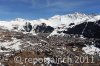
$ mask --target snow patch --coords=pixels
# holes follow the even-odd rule
[[[55,29],[47,38],[51,37],[49,36],[55,36],[53,35],[60,36],[64,36],[65,35],[62,31],[64,30],[62,29],[63,30],[57,29]],[[58,33],[58,31],[61,31],[61,33]]]
[[[18,50],[22,49],[20,47],[21,43],[21,40],[15,39],[13,37],[13,41],[7,42],[9,41],[4,42],[0,42],[0,47],[5,47],[7,49]],[[0,51],[2,51],[1,49]]]
[[[93,45],[87,45],[87,46],[82,48],[82,50],[84,50],[86,54],[94,55],[96,53],[100,53],[100,49],[96,47]]]

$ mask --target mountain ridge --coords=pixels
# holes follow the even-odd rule
[[[75,34],[78,32],[74,33],[72,28],[72,30],[71,31],[73,32],[70,32],[70,29],[69,31],[67,30],[74,27],[83,23],[90,22],[98,23],[97,22],[99,19],[100,21],[100,15],[89,15],[81,13],[79,13],[75,12],[77,13],[62,15],[56,15],[48,19],[43,19],[33,20],[29,20],[20,18],[16,18],[15,20],[8,21],[10,22],[4,21],[0,21],[0,26],[4,26],[2,27],[9,30],[12,30],[17,29],[17,31],[25,31],[25,29],[27,33],[27,28],[29,31],[28,25],[26,25],[26,23],[31,25],[29,26],[31,27],[29,32],[32,31],[31,34],[33,31],[35,35],[35,31],[37,34],[37,30],[39,32],[41,32],[41,30],[39,29],[44,28],[46,29],[42,29],[42,31],[43,33],[44,31],[47,32],[51,33],[50,36],[55,35],[60,35],[61,32],[61,35],[64,35],[63,32],[66,33],[66,30],[68,32],[67,33],[74,34]],[[47,24],[44,26],[40,24],[44,24],[42,23]],[[84,28],[82,30],[86,27],[84,26],[83,25]],[[47,28],[48,27],[50,28]]]
[[[99,19],[100,15],[95,15],[97,16],[93,15],[89,15],[78,13],[74,13],[72,14],[60,15],[56,15],[48,19],[42,19],[34,20],[30,20],[19,18],[14,19],[16,20],[4,21],[0,21],[0,25],[2,25],[2,23],[4,23],[8,25],[5,26],[9,25],[13,24],[12,25],[18,24],[16,25],[22,25],[25,23],[23,22],[28,22],[32,23],[32,25],[36,24],[45,23],[48,25],[55,27],[56,27],[62,24],[66,24],[67,27],[70,23],[72,23],[79,24],[85,21],[93,21],[91,20],[95,21],[100,19],[100,17]],[[10,24],[8,24],[8,23],[9,23]],[[4,25],[5,24],[3,24],[3,25]]]

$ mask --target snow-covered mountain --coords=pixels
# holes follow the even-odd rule
[[[50,34],[50,36],[55,35],[61,35],[58,33],[62,33],[60,34],[65,35],[61,32],[63,31],[67,31],[68,28],[76,27],[75,26],[85,22],[95,22],[99,20],[100,20],[100,15],[90,15],[79,13],[74,13],[72,14],[60,15],[56,15],[48,19],[43,19],[33,20],[29,20],[20,18],[14,19],[16,20],[4,21],[0,21],[0,26],[6,29],[12,30],[13,29],[16,27],[19,28],[16,30],[24,30],[24,28],[23,26],[25,26],[26,22],[32,23],[31,24],[33,27],[34,32],[35,30],[35,28],[40,25],[40,27],[42,23],[44,23],[48,26],[50,26],[56,29]]]
[[[74,25],[80,24],[80,23],[88,21],[95,21],[100,19],[100,17],[99,19],[100,15],[95,15],[97,16],[93,15],[88,15],[79,13],[75,13],[73,14],[60,15],[56,15],[48,19],[43,19],[33,20],[29,20],[20,18],[14,19],[16,20],[4,21],[0,21],[0,26],[4,26],[8,28],[8,29],[12,29],[12,26],[16,25],[21,26],[25,24],[25,22],[30,22],[32,25],[37,24],[45,23],[50,26],[57,27],[61,25],[62,24],[66,24],[67,28],[69,25],[69,24],[74,23]]]
[[[76,56],[81,56],[85,54],[87,55],[87,54],[96,56],[98,56],[94,54],[98,54],[100,57],[100,15],[89,15],[78,13],[73,13],[75,14],[57,15],[56,15],[48,19],[47,19],[29,20],[20,18],[14,19],[16,20],[4,21],[0,21],[0,52],[1,54],[4,53],[4,55],[0,55],[2,57],[8,58],[12,56],[16,56],[16,52],[20,54],[20,53],[24,51],[26,52],[31,51],[31,52],[35,51],[38,55],[40,51],[42,53],[44,53],[46,57],[51,57],[49,56],[58,57],[66,57],[68,55],[75,57]],[[84,36],[85,37],[80,37],[80,35]]]

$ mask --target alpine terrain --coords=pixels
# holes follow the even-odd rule
[[[71,14],[61,15],[56,15],[50,18],[46,19],[30,20],[19,18],[13,20],[7,21],[0,21],[0,66],[81,66],[78,64],[81,64],[83,66],[94,66],[97,64],[100,66],[100,15],[90,14],[75,13]],[[40,61],[35,61],[31,63],[27,62],[29,61],[24,59],[25,58],[45,58],[46,62],[40,63],[38,62]],[[54,61],[56,58],[67,58],[66,63],[61,59],[61,62],[59,63],[55,62],[55,63],[51,61],[51,58],[54,58]],[[81,62],[79,59],[76,63],[77,57],[81,58]],[[18,57],[16,63],[15,60],[16,62],[15,58]],[[87,59],[88,57],[88,61],[87,63]],[[32,59],[29,60],[33,61]],[[21,59],[21,62],[18,62],[20,61]],[[68,59],[69,58],[71,59]],[[18,60],[19,58],[19,61]]]

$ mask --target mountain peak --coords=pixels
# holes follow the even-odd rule
[[[13,21],[28,21],[25,19],[21,18],[17,18]]]
[[[72,14],[60,15],[56,15],[48,19],[41,19],[33,20],[29,20],[21,18],[17,18],[14,20],[8,21],[4,21],[3,23],[8,23],[9,25],[13,25],[11,24],[15,25],[16,25],[16,24],[20,26],[21,24],[21,26],[25,24],[26,22],[30,22],[32,25],[37,24],[45,23],[50,26],[57,27],[61,25],[61,24],[65,24],[67,28],[68,27],[69,27],[70,24],[73,23],[76,25],[84,22],[89,21],[93,22],[99,20],[100,19],[100,15],[89,15],[82,13],[76,12]],[[2,24],[2,20],[1,22],[0,20],[0,25],[4,25],[7,27],[5,24]],[[8,26],[8,28],[9,28],[9,27]]]

